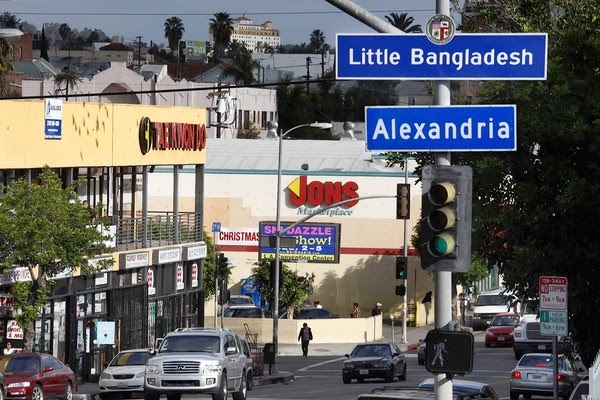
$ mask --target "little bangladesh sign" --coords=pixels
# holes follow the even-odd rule
[[[432,43],[425,35],[369,34],[338,34],[336,40],[336,79],[413,79],[450,80],[533,80],[546,79],[547,67],[547,33],[502,34],[456,34],[450,42],[440,45]]]

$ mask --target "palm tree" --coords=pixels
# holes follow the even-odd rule
[[[390,13],[390,15],[385,17],[389,23],[406,33],[423,33],[422,27],[418,24],[414,24],[414,17],[407,17],[407,13],[403,13],[399,14],[395,13]]]
[[[214,18],[210,18],[209,31],[213,35],[214,51],[213,59],[217,59],[225,55],[225,51],[231,42],[231,37],[233,33],[233,21],[228,13],[224,12],[214,13]]]
[[[65,94],[66,101],[68,101],[69,89],[74,89],[77,85],[78,82],[82,82],[81,78],[73,71],[68,70],[57,74],[54,79],[55,94]]]
[[[178,17],[174,16],[165,20],[164,27],[164,37],[168,40],[169,48],[174,52],[178,49],[179,43],[183,36],[183,32],[185,31],[182,20]]]
[[[310,51],[316,54],[320,53],[323,51],[325,44],[325,37],[324,33],[320,30],[318,29],[314,29],[310,36],[310,42],[309,47]]]
[[[1,27],[5,28],[9,28],[20,29],[22,24],[21,25],[21,20],[14,15],[8,12],[4,12],[0,17],[0,23]]]

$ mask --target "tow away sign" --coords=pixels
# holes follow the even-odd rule
[[[533,80],[546,79],[547,69],[547,33],[497,33],[495,34],[456,34],[450,42],[442,45],[433,44],[426,35],[406,34],[338,34],[336,38],[336,79],[384,79],[479,80]]]
[[[365,107],[365,124],[366,148],[371,151],[516,151],[516,105],[478,105],[476,106],[382,106]]]

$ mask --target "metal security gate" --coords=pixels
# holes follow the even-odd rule
[[[148,307],[147,284],[142,284],[120,288],[114,288],[111,292],[111,300],[109,304],[111,308],[110,315],[117,323],[117,337],[119,341],[119,349],[123,350],[125,349],[144,348],[148,347],[148,324],[147,313]]]

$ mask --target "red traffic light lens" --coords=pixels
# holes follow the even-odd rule
[[[456,189],[455,185],[450,182],[442,182],[433,184],[430,189],[428,194],[430,201],[434,204],[439,206],[447,204],[453,201],[456,197]]]

